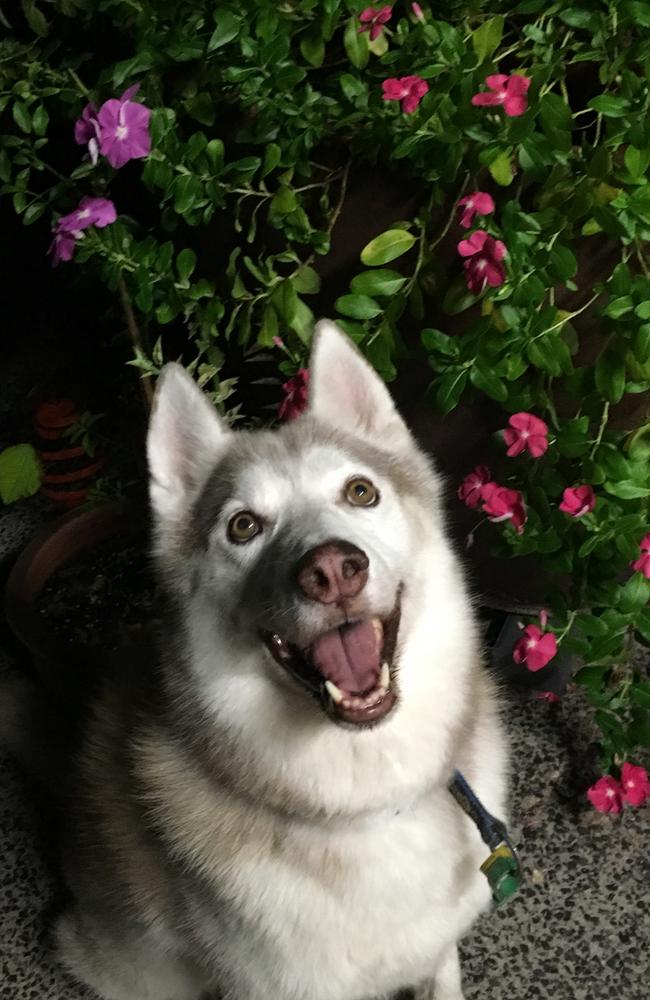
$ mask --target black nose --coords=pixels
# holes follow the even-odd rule
[[[325,543],[310,550],[302,556],[298,564],[296,577],[299,588],[305,596],[312,600],[327,605],[356,597],[367,583],[369,561],[367,555],[352,543],[336,540]]]

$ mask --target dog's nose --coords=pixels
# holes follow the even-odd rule
[[[367,583],[369,561],[367,555],[353,544],[338,540],[325,543],[310,550],[300,559],[297,569],[297,583],[303,594],[311,600],[327,605],[356,597]]]

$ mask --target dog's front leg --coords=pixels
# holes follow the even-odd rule
[[[434,978],[421,985],[414,992],[414,1000],[464,1000],[462,991],[460,967],[457,947],[454,945],[445,953],[441,962],[436,971]]]

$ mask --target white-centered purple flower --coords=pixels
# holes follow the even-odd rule
[[[101,139],[101,133],[97,115],[97,109],[95,103],[88,103],[82,112],[81,118],[76,121],[74,132],[75,141],[81,145],[87,145],[91,161],[95,165],[98,159]]]
[[[58,219],[54,231],[54,236],[48,252],[52,255],[52,261],[54,265],[62,261],[68,261],[72,259],[76,242],[83,237],[83,231],[91,227],[103,228],[115,222],[117,215],[114,203],[108,199],[92,197],[88,197],[81,200],[78,207],[72,212]]]
[[[119,99],[111,99],[105,102],[100,109],[97,117],[100,133],[100,151],[114,168],[119,168],[130,160],[147,157],[151,150],[151,138],[149,130],[151,110],[145,106],[132,100],[139,89],[139,84],[127,89]]]

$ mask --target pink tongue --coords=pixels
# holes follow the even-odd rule
[[[377,637],[374,627],[369,620],[349,626],[344,626],[320,636],[311,647],[311,653],[314,665],[318,671],[344,691],[348,693],[364,693],[371,690],[376,686],[380,671],[381,638]]]

